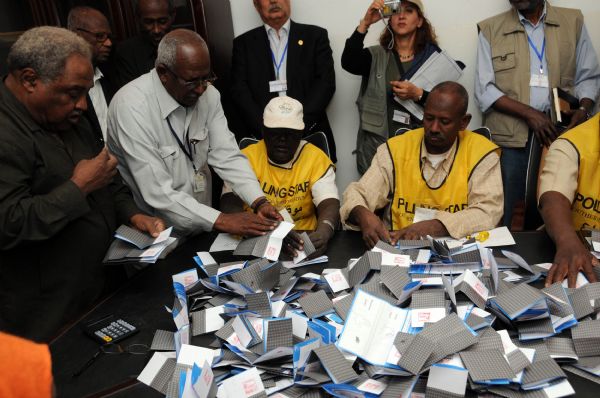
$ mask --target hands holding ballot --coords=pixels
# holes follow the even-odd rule
[[[255,213],[244,212],[240,212],[229,214],[225,213],[221,213],[216,220],[214,224],[214,229],[220,232],[227,232],[235,235],[248,236],[259,236],[264,235],[268,232],[274,230],[279,221],[283,221],[283,218],[271,203],[264,197],[255,200],[251,207]]]
[[[420,239],[428,235],[433,236],[440,236],[449,235],[446,228],[438,219],[420,221],[410,225],[400,230],[392,231],[388,231],[381,218],[363,206],[358,205],[354,208],[350,214],[349,220],[354,224],[358,226],[362,232],[364,242],[369,249],[373,248],[379,240],[395,245],[398,240],[404,239],[409,240]]]

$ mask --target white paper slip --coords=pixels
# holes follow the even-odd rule
[[[368,379],[357,386],[358,389],[365,392],[376,395],[381,395],[387,387],[387,383],[385,383],[379,380],[372,379]]]
[[[217,252],[222,251],[235,250],[242,238],[226,233],[219,233],[210,247],[209,252]]]
[[[192,387],[198,398],[207,398],[213,385],[214,376],[210,365],[208,362],[204,362],[202,369],[195,364],[193,368],[189,373],[191,373],[191,381]]]
[[[436,209],[430,209],[419,207],[417,207],[415,211],[413,222],[414,223],[431,220],[435,218],[435,215],[437,211]]]
[[[402,309],[392,305],[388,302],[359,289],[356,294],[346,320],[345,327],[337,343],[338,347],[347,352],[358,356],[372,364],[382,366],[386,364],[397,333],[407,331],[410,326],[408,319],[409,310]]]
[[[348,282],[341,269],[336,269],[326,274],[324,269],[324,277],[333,292],[336,293],[340,291],[345,290],[350,288]]]
[[[191,345],[187,344],[182,344],[179,354],[177,358],[177,363],[185,365],[193,366],[194,363],[202,363],[205,361],[212,365],[214,358],[220,354],[220,349],[215,350],[198,346]]]
[[[184,271],[178,274],[172,275],[172,279],[174,283],[179,283],[186,287],[198,281],[198,275],[197,270],[198,269],[194,268],[186,271]]]
[[[229,398],[251,397],[265,390],[257,368],[254,367],[250,369],[224,380],[221,386],[224,390],[225,396]]]
[[[427,390],[432,389],[437,392],[453,394],[452,396],[464,396],[466,388],[468,376],[468,372],[466,369],[446,364],[435,364],[431,366],[427,382]]]
[[[502,246],[515,245],[516,243],[512,235],[507,227],[503,226],[487,231],[483,231],[475,233],[470,235],[471,238],[475,238],[481,246],[486,247],[493,247]]]
[[[410,267],[411,261],[410,256],[408,255],[395,254],[386,252],[382,252],[382,260],[381,265],[405,267],[406,268]]]
[[[419,309],[411,309],[410,313],[411,327],[419,328],[424,327],[425,323],[434,323],[442,319],[446,316],[446,312],[445,308],[423,308]]]
[[[142,371],[138,377],[137,380],[149,386],[151,385],[158,374],[168,359],[175,359],[176,355],[175,352],[155,352],[151,359]]]

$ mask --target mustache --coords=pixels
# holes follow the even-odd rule
[[[278,5],[273,5],[269,7],[269,12],[276,11],[282,10],[280,9],[282,8]]]

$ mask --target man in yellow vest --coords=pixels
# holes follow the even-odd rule
[[[578,109],[570,111],[569,129],[585,121],[592,109],[600,86],[600,69],[596,54],[584,23],[584,17],[580,10],[554,6],[545,0],[509,0],[512,9],[478,23],[478,44],[475,85],[475,97],[484,116],[483,124],[491,129],[493,141],[502,148],[501,164],[505,194],[504,225],[511,226],[514,205],[525,198],[526,177],[533,136],[546,147],[560,134],[549,117],[551,106],[551,90],[558,87],[574,95],[579,101]]]
[[[360,228],[367,247],[373,247],[379,239],[396,244],[397,239],[416,239],[427,235],[459,238],[475,232],[494,228],[501,218],[503,209],[503,193],[499,158],[500,150],[495,144],[478,134],[465,130],[471,118],[467,113],[468,95],[464,87],[456,82],[445,82],[434,87],[427,100],[424,110],[423,128],[413,130],[392,138],[379,147],[370,167],[360,180],[349,185],[344,194],[341,218],[348,228]]]
[[[296,230],[312,231],[309,236],[317,251],[316,255],[323,253],[339,222],[339,211],[340,205],[338,191],[335,182],[335,168],[329,157],[319,148],[301,139],[304,128],[302,103],[284,95],[272,99],[266,106],[263,116],[263,139],[243,149],[242,153],[247,157],[258,179],[266,198],[278,209],[286,209],[294,221]],[[221,200],[221,209],[225,212],[236,212],[242,209],[252,210],[226,185]]]
[[[556,252],[553,264],[546,279],[546,287],[568,277],[568,286],[574,288],[578,273],[583,272],[591,283],[598,281],[592,268],[596,260],[578,237],[575,231],[583,228],[600,230],[600,115],[598,114],[588,121],[565,133],[550,146],[541,176],[539,192],[539,206],[548,233],[556,245]]]

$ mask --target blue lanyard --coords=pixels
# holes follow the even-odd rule
[[[546,38],[544,36],[541,53],[538,49],[534,44],[530,37],[528,36],[527,36],[530,46],[534,51],[536,55],[540,62],[540,74],[544,74],[543,67],[543,59],[545,51],[546,42]]]
[[[274,65],[276,69],[276,79],[279,80],[279,72],[282,64],[287,52],[288,49],[289,39],[285,47],[280,60],[279,63],[276,62],[275,55],[271,49],[272,60]]]

